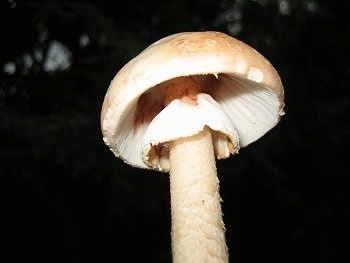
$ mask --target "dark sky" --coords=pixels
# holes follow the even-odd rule
[[[347,182],[349,161],[347,150],[349,131],[348,119],[350,66],[348,60],[350,30],[347,13],[350,7],[348,1],[330,1],[295,0],[265,1],[211,0],[145,1],[129,0],[122,6],[112,1],[6,0],[0,4],[0,234],[1,247],[0,261],[33,260],[49,262],[77,262],[90,260],[101,262],[171,262],[170,237],[170,200],[168,175],[130,167],[114,157],[103,142],[100,127],[100,112],[104,96],[110,81],[121,67],[151,43],[163,37],[177,32],[215,30],[229,34],[249,44],[268,58],[280,74],[285,90],[286,114],[278,125],[258,141],[240,150],[239,154],[217,162],[227,242],[230,253],[230,262],[299,262],[304,259],[313,262],[347,262],[349,258],[347,250],[350,243],[347,231],[350,214]]]

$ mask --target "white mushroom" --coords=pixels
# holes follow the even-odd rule
[[[273,66],[259,53],[241,41],[220,32],[186,32],[168,36],[154,43],[129,62],[120,70],[112,81],[106,94],[101,113],[101,124],[104,141],[116,156],[133,166],[141,168],[148,168],[170,173],[171,206],[172,212],[172,253],[174,262],[229,262],[221,211],[219,189],[215,160],[225,158],[258,139],[276,125],[283,114],[284,102],[284,92],[280,78]]]

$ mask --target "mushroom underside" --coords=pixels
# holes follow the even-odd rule
[[[172,114],[171,108],[178,113],[190,105],[180,105],[171,103],[165,108],[164,103],[164,88],[161,83],[149,89],[138,98],[128,112],[123,112],[123,116],[111,132],[104,134],[104,139],[115,155],[131,165],[142,168],[151,168],[163,171],[168,171],[168,158],[167,141],[186,136],[196,134],[206,126],[210,127],[212,131],[213,143],[216,150],[215,154],[217,158],[225,158],[258,139],[277,124],[281,114],[280,110],[281,106],[277,94],[272,90],[259,83],[231,74],[207,74],[205,75],[196,75],[201,91],[198,96],[205,105],[209,101],[211,107],[200,110],[194,106],[190,106],[198,112],[191,114],[183,111],[182,115]],[[162,139],[156,139],[149,134],[161,134]],[[191,131],[186,124],[191,124],[198,123]],[[213,116],[215,112],[220,112],[220,118]],[[221,124],[216,124],[221,117]],[[221,154],[220,147],[225,153]],[[162,127],[156,127],[162,123]],[[153,120],[157,120],[156,125]]]

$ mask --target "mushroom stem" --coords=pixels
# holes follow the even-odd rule
[[[172,255],[174,263],[201,262],[228,262],[228,251],[225,240],[225,230],[222,218],[219,190],[219,182],[217,175],[211,131],[206,125],[204,130],[197,134],[190,137],[178,139],[170,143],[170,190],[171,194],[172,228],[171,234],[172,242]]]

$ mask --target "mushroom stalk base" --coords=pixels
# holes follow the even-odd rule
[[[190,137],[178,139],[170,144],[170,188],[171,194],[172,228],[171,234],[172,242],[172,255],[174,263],[201,262],[228,262],[228,252],[225,239],[225,230],[222,218],[219,190],[219,183],[217,174],[211,132],[209,128],[205,127],[203,131],[196,135]]]

